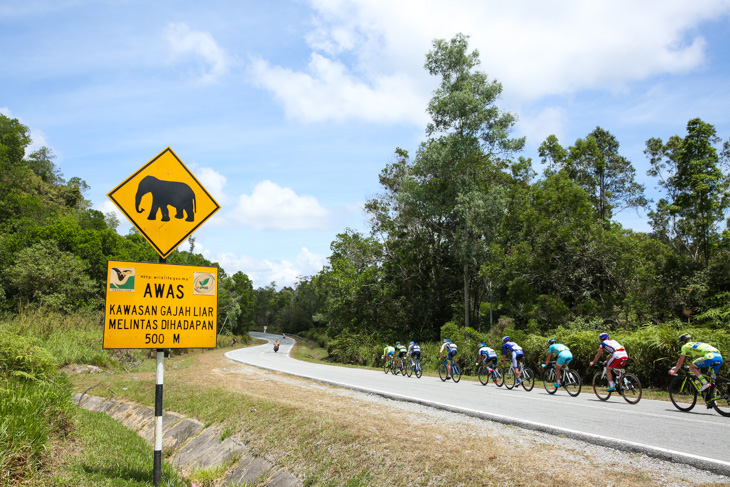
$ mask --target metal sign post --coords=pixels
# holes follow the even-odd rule
[[[221,207],[216,202],[172,150],[168,147],[108,194],[110,198],[159,254],[159,264],[108,261],[103,349],[133,348],[156,349],[155,419],[153,471],[154,486],[159,487],[162,480],[162,417],[164,366],[164,348],[216,348],[218,268],[210,267],[167,265],[166,258],[186,239]],[[175,211],[171,218],[171,209]]]

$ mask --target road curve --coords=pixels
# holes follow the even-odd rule
[[[268,340],[269,344],[239,349],[225,353],[229,359],[255,366],[395,399],[413,402],[485,419],[555,434],[559,434],[597,444],[623,450],[643,453],[660,459],[683,463],[725,475],[730,475],[730,445],[727,439],[730,435],[730,420],[699,403],[690,413],[683,413],[675,409],[671,402],[643,399],[636,405],[629,405],[619,396],[613,396],[606,402],[599,401],[592,392],[592,388],[584,386],[580,395],[574,399],[561,390],[550,396],[542,387],[536,387],[529,393],[518,387],[512,390],[496,387],[491,383],[483,387],[479,382],[463,380],[459,383],[443,382],[437,377],[408,378],[371,370],[310,363],[296,360],[288,356],[295,339],[278,335],[251,332],[252,337]],[[281,346],[275,354],[272,344],[278,338]]]

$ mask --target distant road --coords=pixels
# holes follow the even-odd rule
[[[240,349],[226,353],[226,357],[242,363],[401,400],[414,402],[495,421],[566,436],[610,447],[645,453],[654,457],[685,463],[730,476],[730,418],[721,417],[712,409],[706,409],[704,403],[698,403],[690,413],[683,413],[675,409],[671,402],[643,399],[636,405],[629,405],[619,396],[614,395],[606,402],[599,401],[593,393],[591,386],[584,385],[581,394],[574,399],[562,390],[551,396],[541,387],[536,386],[530,393],[518,388],[511,390],[491,384],[483,386],[477,381],[463,380],[459,383],[443,382],[437,377],[410,378],[388,374],[378,371],[310,363],[292,359],[288,354],[295,340],[276,335],[251,332],[252,337],[268,340],[270,344]],[[277,339],[281,342],[280,350],[275,354],[272,343]]]

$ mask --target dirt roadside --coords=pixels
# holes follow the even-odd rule
[[[166,363],[165,408],[207,422],[218,422],[242,438],[253,451],[302,479],[306,485],[351,486],[407,485],[426,486],[488,486],[492,485],[531,486],[593,485],[602,486],[730,485],[730,479],[686,466],[588,444],[579,441],[521,429],[409,403],[404,403],[268,371],[234,362],[223,356],[225,351],[218,350],[194,355],[183,364],[174,359]],[[139,374],[115,374],[111,389],[124,392],[119,395],[133,401],[150,403],[154,399],[135,391],[141,383],[154,382],[154,373]]]

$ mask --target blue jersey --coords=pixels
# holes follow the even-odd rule
[[[562,344],[556,343],[549,346],[548,352],[551,354],[555,354],[558,355],[563,352],[567,352],[570,353],[570,351],[568,347]]]
[[[486,347],[481,347],[479,350],[479,354],[482,355],[486,355],[489,359],[495,358],[496,360],[497,356],[497,355],[495,351],[489,347],[484,346]]]
[[[523,354],[522,348],[517,344],[515,342],[509,341],[510,342],[505,342],[503,345],[503,355],[507,355],[508,353],[515,352],[516,352],[518,356]]]

